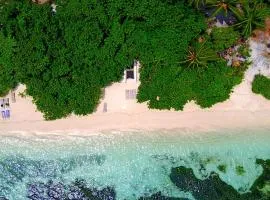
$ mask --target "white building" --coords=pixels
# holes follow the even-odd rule
[[[139,71],[140,65],[139,61],[135,60],[133,64],[133,67],[129,69],[126,69],[124,72],[124,74],[122,82],[126,83],[131,81],[134,82],[138,82],[139,80]]]

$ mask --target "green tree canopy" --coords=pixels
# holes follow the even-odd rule
[[[17,84],[17,80],[15,76],[15,72],[13,67],[12,58],[13,53],[15,45],[15,41],[9,36],[6,37],[1,31],[0,34],[0,96],[7,94],[10,89],[14,88]]]
[[[257,94],[259,94],[265,97],[265,98],[270,100],[270,78],[267,77],[259,74],[255,76],[253,81],[252,84],[252,91]]]
[[[14,86],[17,81],[27,85],[27,94],[32,96],[39,110],[43,112],[46,119],[55,119],[67,116],[72,113],[83,115],[93,112],[98,104],[101,96],[101,89],[115,81],[119,81],[123,74],[123,70],[131,65],[134,59],[139,59],[144,66],[142,71],[155,70],[156,65],[170,68],[176,65],[179,60],[183,60],[189,42],[197,36],[206,27],[203,17],[190,8],[185,7],[183,1],[139,0],[126,1],[122,0],[111,1],[105,0],[100,1],[90,0],[71,0],[67,1],[61,0],[56,1],[57,7],[57,13],[53,15],[49,4],[37,5],[28,0],[6,0],[0,2],[1,12],[0,20],[2,36],[10,39],[6,41],[14,50],[10,50],[3,60],[10,59],[11,65],[5,65],[9,68],[0,74],[0,80],[8,80],[1,90],[2,94]],[[146,73],[142,73],[144,83],[146,79]],[[10,44],[13,38],[17,45]]]

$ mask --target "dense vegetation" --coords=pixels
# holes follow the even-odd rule
[[[177,63],[151,63],[143,62],[143,67],[141,71],[141,83],[138,98],[139,102],[148,101],[149,106],[150,108],[182,110],[185,104],[190,101],[193,100],[202,107],[210,107],[215,103],[224,101],[229,98],[230,94],[232,91],[233,87],[241,82],[245,68],[244,65],[238,68],[228,67],[227,62],[218,56],[218,52],[222,51],[234,44],[239,37],[239,34],[231,28],[214,28],[210,35],[206,34],[202,34],[197,40],[190,41],[188,49],[182,54],[183,60]],[[230,35],[232,36],[229,40],[227,36],[220,39],[217,35]]]
[[[209,107],[218,102],[224,101],[228,99],[234,85],[240,83],[242,78],[242,73],[236,69],[228,67],[224,61],[214,62],[210,64],[202,71],[194,69],[182,69],[181,67],[173,66],[168,67],[160,66],[150,67],[152,66],[144,66],[144,68],[148,67],[149,72],[144,69],[141,75],[143,77],[139,95],[138,96],[139,101],[145,101],[149,100],[149,104],[150,108],[168,109],[173,108],[177,110],[182,110],[184,105],[189,101],[194,100],[202,107]],[[144,76],[147,76],[147,80]]]
[[[0,95],[4,95],[19,83],[26,84],[27,88],[26,93],[33,97],[38,109],[44,113],[44,117],[49,120],[65,117],[72,113],[83,115],[94,112],[102,95],[102,88],[121,79],[124,69],[132,65],[134,59],[138,59],[142,64],[141,73],[141,85],[139,89],[138,102],[148,101],[150,108],[181,110],[188,101],[194,100],[202,107],[209,107],[228,98],[234,86],[240,83],[242,78],[245,67],[233,68],[227,66],[225,61],[219,58],[217,53],[231,46],[241,35],[232,28],[226,29],[214,29],[209,36],[205,32],[207,27],[206,20],[200,12],[196,11],[183,0],[134,0],[130,1],[120,0],[115,1],[73,0],[68,1],[56,0],[57,12],[52,14],[50,4],[37,5],[28,0],[0,0]],[[199,37],[204,38],[198,42]]]
[[[14,81],[23,83],[27,85],[27,94],[32,96],[39,110],[43,112],[46,119],[54,119],[64,117],[72,113],[83,115],[94,111],[102,94],[101,89],[115,81],[119,81],[123,73],[123,69],[130,66],[134,59],[139,59],[147,65],[165,62],[169,65],[177,62],[182,58],[190,40],[200,33],[206,26],[201,15],[184,6],[183,2],[179,2],[152,0],[139,0],[127,2],[123,0],[113,1],[90,1],[86,0],[56,1],[58,6],[57,13],[53,15],[49,5],[36,5],[28,1],[5,0],[1,2],[1,10],[0,19],[2,38],[13,38],[16,42],[16,46],[4,55],[3,60],[11,60],[1,64],[1,80],[5,80],[0,92],[2,94],[15,85]],[[9,74],[15,75],[11,79]]]
[[[213,39],[213,48],[217,51],[221,51],[230,47],[236,43],[236,42],[240,37],[240,33],[236,31],[231,27],[221,28],[215,28],[217,27],[213,28],[211,35]]]
[[[255,28],[262,28],[264,25],[264,19],[270,15],[269,4],[269,0],[187,0],[188,4],[195,6],[199,10],[203,11],[207,10],[211,17],[215,17],[219,20],[223,21],[223,20],[229,24],[233,23],[234,21],[238,21],[235,25],[244,37],[249,37]]]
[[[86,1],[58,1],[59,7],[57,15],[52,15],[51,10],[49,5],[39,6],[25,0],[23,1],[10,1],[2,8],[0,18],[2,26],[1,31],[5,37],[13,37],[16,41],[16,48],[13,49],[13,57],[11,62],[3,68],[8,70],[11,69],[15,71],[16,80],[27,85],[27,93],[33,97],[38,109],[44,113],[46,119],[54,119],[64,117],[73,112],[80,115],[90,113],[94,111],[98,103],[101,96],[101,88],[109,84],[113,81],[117,81],[121,78],[124,68],[132,63],[134,58],[130,57],[124,45],[127,37],[134,29],[130,22],[123,20],[125,14],[120,13],[122,2],[112,3],[106,9],[105,4]],[[5,93],[7,85],[4,90],[0,92]],[[11,85],[7,81],[6,84]]]
[[[6,94],[10,89],[15,87],[17,83],[16,80],[16,78],[14,72],[14,68],[10,67],[10,65],[12,58],[12,54],[13,48],[15,45],[15,44],[14,40],[10,37],[5,37],[1,31],[0,33],[0,84],[0,96]]]
[[[266,98],[270,100],[270,79],[262,75],[256,75],[252,83],[252,91],[257,94],[260,94]]]

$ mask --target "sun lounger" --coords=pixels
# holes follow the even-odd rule
[[[5,98],[4,101],[4,107],[9,108],[10,104],[9,102],[9,98]]]
[[[15,92],[11,92],[11,99],[12,103],[15,103],[16,101],[16,97]]]
[[[4,99],[0,99],[0,108],[4,108],[5,107],[4,103]]]
[[[136,99],[136,95],[137,93],[136,89],[132,89],[130,90],[125,90],[125,95],[127,100],[129,100]]]
[[[2,119],[6,119],[6,116],[5,111],[1,111]]]
[[[107,103],[104,103],[103,106],[103,112],[107,112]]]
[[[5,113],[6,118],[10,118],[10,110],[6,110]]]

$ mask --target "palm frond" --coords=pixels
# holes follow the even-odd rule
[[[189,47],[187,51],[186,58],[184,61],[178,62],[181,64],[187,64],[185,65],[189,68],[196,68],[207,67],[208,63],[212,61],[218,60],[218,57],[215,51],[210,48],[206,46],[207,42],[207,41],[202,42],[204,43],[194,43],[193,45]]]
[[[250,36],[252,32],[255,28],[262,27],[263,27],[263,24],[266,17],[270,16],[270,8],[265,4],[260,1],[257,0],[256,2],[256,0],[252,2],[247,2],[245,1],[242,5],[242,14],[238,16],[236,15],[239,21],[240,22],[235,25],[242,29],[242,34],[246,37]]]

